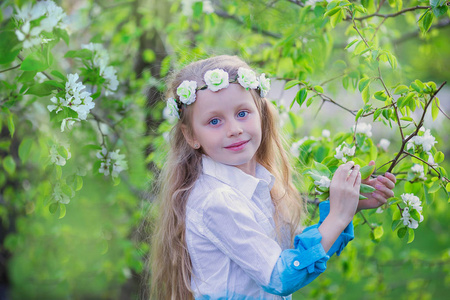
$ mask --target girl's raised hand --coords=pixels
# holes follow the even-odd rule
[[[363,193],[362,195],[366,196],[368,199],[363,200],[359,201],[358,207],[358,211],[364,209],[369,209],[376,208],[386,203],[387,199],[394,196],[393,188],[395,187],[396,179],[395,175],[388,172],[386,172],[384,176],[380,175],[375,178],[371,178],[370,176],[366,179],[362,180],[362,183],[372,186],[377,190],[371,193]],[[368,165],[373,165],[376,163],[372,160]]]
[[[347,224],[352,220],[358,206],[359,200],[359,194],[361,179],[360,166],[355,164],[351,161],[338,167],[331,181],[330,188],[330,214],[339,219]]]

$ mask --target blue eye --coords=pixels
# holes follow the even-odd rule
[[[216,119],[212,119],[209,123],[212,125],[216,125],[219,124],[219,120],[215,118]]]
[[[246,111],[241,111],[238,113],[238,117],[243,118],[247,116],[248,114],[248,112]]]

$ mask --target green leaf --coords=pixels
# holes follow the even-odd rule
[[[330,178],[332,174],[328,167],[316,161],[314,161],[314,169],[318,171],[322,176],[326,176],[326,177]]]
[[[327,11],[324,15],[325,16],[332,16],[337,13],[337,12],[341,10],[341,8],[339,7],[335,7]]]
[[[0,32],[0,64],[8,64],[14,61],[20,51],[20,49],[16,49],[16,47],[15,46],[19,44],[19,42],[16,35],[13,31],[4,31]]]
[[[419,222],[420,220],[420,213],[415,209],[411,209],[410,212],[410,216],[415,220]]]
[[[320,93],[323,93],[324,91],[322,87],[318,85],[316,85],[315,87],[314,85],[314,90]]]
[[[359,195],[359,200],[364,200],[368,199],[368,198],[360,194]]]
[[[46,59],[45,58],[40,51],[36,51],[27,56],[22,63],[21,68],[19,69],[26,71],[36,71],[38,72],[46,70],[49,66]]]
[[[37,72],[35,71],[24,71],[19,78],[18,81],[24,83],[34,82],[34,77],[36,76]]]
[[[65,90],[65,86],[61,83],[54,80],[49,80],[45,81],[45,84],[58,88],[62,89],[60,90]]]
[[[336,24],[342,21],[344,14],[341,8],[339,8],[338,12],[332,15],[331,15],[330,19],[330,23],[333,28],[337,25]]]
[[[18,153],[19,157],[23,164],[24,163],[25,163],[28,158],[31,151],[32,141],[30,138],[26,137],[22,140],[22,141],[19,146]]]
[[[57,210],[59,206],[59,202],[56,202],[49,205],[49,212],[52,214],[54,214]]]
[[[51,74],[61,79],[61,80],[65,81],[67,80],[65,76],[60,72],[56,70],[52,70],[54,71],[51,71]]]
[[[367,86],[362,92],[362,97],[365,104],[369,102],[368,101],[370,100],[370,93],[369,86]]]
[[[371,78],[364,78],[360,79],[360,80],[358,84],[359,91],[361,92],[367,87],[371,80],[369,79]]]
[[[439,106],[440,104],[438,99],[436,97],[433,101],[431,106],[432,106],[431,112],[433,121],[436,120],[437,117],[439,113]]]
[[[397,95],[405,93],[409,91],[409,88],[407,86],[403,85],[398,85],[400,86],[397,86],[393,93],[395,95]]]
[[[434,7],[432,10],[433,13],[437,18],[447,13],[448,8],[445,4],[437,7]]]
[[[379,116],[382,112],[382,109],[377,109],[374,113],[373,121],[375,121]]]
[[[373,172],[375,168],[375,165],[369,165],[362,167],[360,170],[361,175],[361,179],[365,179],[369,177]]]
[[[10,175],[12,175],[15,173],[16,165],[16,164],[12,156],[10,154],[3,159],[3,167],[6,172]]]
[[[374,98],[378,100],[385,101],[387,100],[387,94],[386,96],[384,89],[383,91],[379,91],[375,92],[374,97]]]
[[[443,152],[439,151],[434,155],[434,159],[435,163],[439,163],[438,164],[442,162],[443,162],[445,157]]]
[[[13,114],[10,113],[8,116],[7,122],[7,126],[10,133],[11,138],[13,137],[15,130],[15,126],[13,118]]]
[[[346,49],[350,48],[350,47],[358,41],[358,39],[355,39],[349,43],[345,48]]]
[[[416,91],[416,92],[421,93],[422,93],[422,89],[414,82],[412,82],[410,87]]]
[[[64,204],[60,203],[59,205],[60,211],[59,219],[63,218],[66,214],[66,206]]]
[[[360,192],[363,193],[371,193],[375,191],[375,190],[376,189],[371,186],[364,184],[361,183],[360,188]]]
[[[299,105],[301,108],[301,106],[306,99],[307,95],[307,92],[306,87],[303,87],[303,88],[299,90],[296,96],[296,101]]]
[[[301,81],[297,80],[292,80],[290,81],[289,81],[285,84],[284,89],[285,90],[287,90],[301,83]]]
[[[400,228],[399,228],[397,232],[397,236],[400,238],[404,238],[406,234],[407,230],[407,227],[402,227]]]
[[[83,178],[81,176],[77,176],[76,179],[76,186],[75,191],[79,191],[83,186]]]
[[[25,94],[29,94],[39,96],[46,96],[50,95],[53,91],[57,89],[58,88],[54,86],[45,82],[41,83],[38,83],[32,86],[27,90]]]
[[[382,226],[378,226],[376,227],[375,227],[373,231],[374,237],[376,239],[380,239],[383,235],[384,231]]]
[[[401,217],[401,213],[400,210],[395,207],[394,206],[394,210],[392,218],[393,221],[400,220],[402,216]]]
[[[414,240],[414,230],[412,228],[408,228],[408,239],[407,243],[409,244],[410,243]]]
[[[357,121],[361,115],[361,114],[365,111],[361,108],[358,112],[355,117],[355,121]]]
[[[58,28],[55,28],[54,31],[58,37],[60,37],[65,42],[68,47],[69,45],[70,39],[69,35],[66,30]]]
[[[72,197],[72,189],[66,184],[62,183],[60,187],[61,187],[61,191],[66,195],[69,197]]]
[[[198,1],[194,3],[192,7],[193,11],[193,16],[196,20],[198,18],[202,15],[203,9],[203,3],[202,1]]]
[[[432,22],[434,18],[434,14],[432,14],[429,10],[425,15],[422,22],[422,26],[423,32],[427,32],[431,26]]]
[[[447,192],[450,192],[450,183],[447,183],[446,188]]]
[[[394,220],[392,223],[391,227],[392,231],[395,231],[398,226],[402,223],[402,220]]]

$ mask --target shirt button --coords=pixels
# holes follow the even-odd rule
[[[300,265],[299,261],[295,260],[297,261],[294,261],[294,266],[297,267]]]

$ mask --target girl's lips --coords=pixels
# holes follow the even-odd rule
[[[242,141],[240,142],[234,143],[230,145],[225,147],[225,148],[233,151],[237,151],[242,150],[249,141]]]

